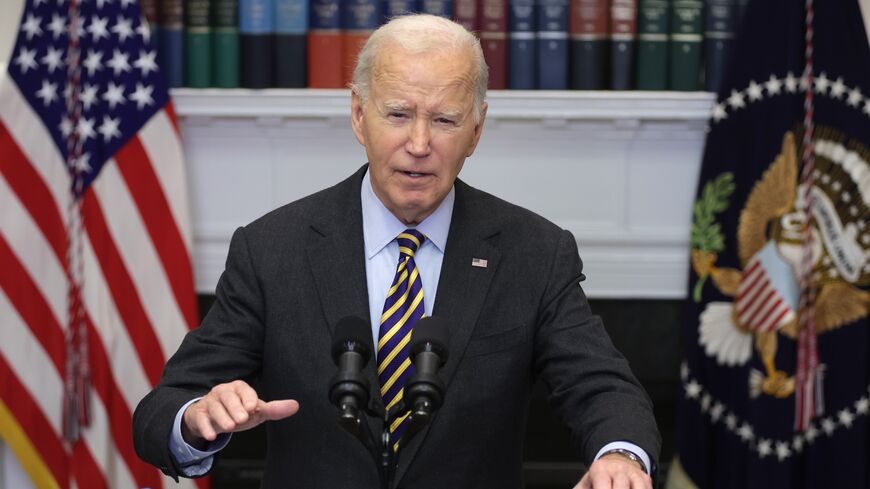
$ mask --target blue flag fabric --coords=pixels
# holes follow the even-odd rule
[[[678,430],[678,452],[683,470],[699,488],[870,488],[870,279],[870,167],[870,50],[857,0],[814,1],[812,79],[805,76],[805,0],[763,0],[749,4],[724,83],[713,110],[694,209],[691,240],[692,260],[686,315]],[[812,89],[815,125],[811,145],[814,157],[812,273],[817,285],[814,314],[821,376],[821,411],[804,431],[795,427],[795,381],[798,357],[800,277],[804,221],[801,175],[804,144],[804,106],[806,91]]]

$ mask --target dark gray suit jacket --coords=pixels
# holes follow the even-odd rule
[[[403,448],[394,482],[402,488],[521,488],[522,447],[531,389],[538,376],[547,384],[553,409],[562,417],[587,465],[606,442],[630,440],[656,459],[661,445],[649,400],[630,371],[627,362],[612,345],[599,318],[592,314],[580,285],[582,265],[573,236],[543,218],[457,181],[455,205],[433,313],[450,321],[450,358],[440,373],[447,385],[445,402],[430,425]],[[264,400],[296,398],[302,407],[296,416],[267,424],[268,450],[263,488],[375,489],[379,483],[374,462],[361,443],[338,426],[336,409],[327,398],[329,380],[336,370],[330,355],[333,328],[340,318],[351,315],[369,319],[360,196],[365,167],[335,186],[278,209],[236,231],[231,242],[226,268],[216,289],[217,300],[200,327],[188,334],[177,353],[169,360],[160,385],[140,402],[134,416],[134,442],[139,456],[171,475],[179,474],[167,446],[174,415],[184,403],[220,383],[241,379],[253,382]],[[365,370],[372,386],[372,399],[380,400],[373,361]],[[487,260],[487,267],[471,267],[473,257]],[[382,426],[372,421],[371,428],[379,433]]]

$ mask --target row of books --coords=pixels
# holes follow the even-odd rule
[[[359,50],[371,32],[388,19],[411,12],[425,12],[454,19],[479,36],[490,71],[490,89],[533,89],[718,91],[724,67],[747,0],[142,0],[142,7],[157,40],[159,61],[171,86],[235,88],[346,88]]]

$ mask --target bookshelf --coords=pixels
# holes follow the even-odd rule
[[[713,94],[701,92],[491,91],[488,96],[490,106],[481,143],[460,174],[466,182],[530,209],[572,231],[577,239],[588,279],[584,286],[591,298],[680,298],[686,296],[691,211]],[[198,292],[212,293],[223,266],[232,230],[279,206],[339,181],[365,162],[365,154],[349,127],[350,97],[348,90],[260,90],[174,89],[173,97],[185,146],[194,230],[194,262]]]

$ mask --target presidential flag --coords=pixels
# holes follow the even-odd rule
[[[870,48],[858,1],[766,0],[750,2],[725,81],[712,111],[692,224],[690,294],[686,311],[678,431],[678,460],[673,464],[669,487],[679,481],[702,488],[870,488],[870,262]]]
[[[159,380],[164,362],[198,320],[190,259],[191,239],[182,151],[177,124],[148,27],[135,0],[27,0],[6,75],[0,82],[0,359],[0,434],[36,488],[158,488],[166,486],[163,474],[138,459],[132,445],[131,417],[135,405]]]

